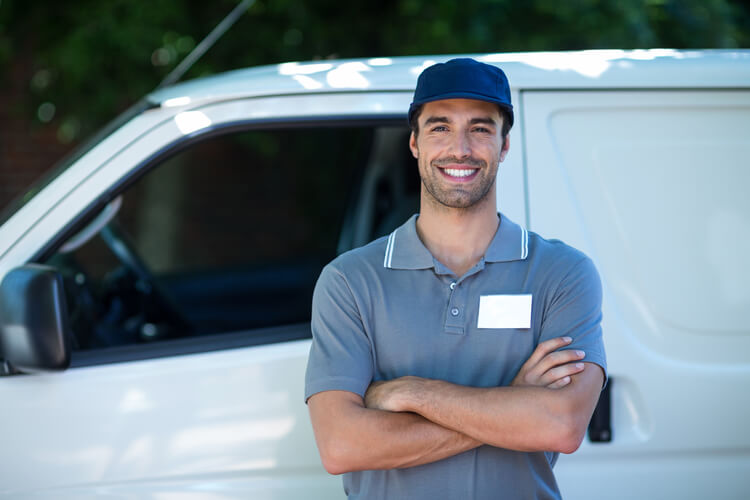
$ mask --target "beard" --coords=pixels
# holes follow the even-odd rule
[[[423,196],[427,196],[428,200],[439,206],[446,208],[464,209],[464,210],[479,206],[481,202],[486,199],[495,183],[497,172],[497,162],[494,168],[490,168],[485,161],[470,157],[460,161],[453,156],[432,161],[428,166],[421,161],[419,170],[423,188]],[[444,177],[439,168],[447,164],[464,165],[478,169],[475,179],[465,184],[457,183],[451,183]]]

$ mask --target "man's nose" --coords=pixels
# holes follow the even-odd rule
[[[471,147],[469,139],[465,133],[457,133],[452,137],[451,146],[451,153],[458,158],[466,158],[471,156]]]

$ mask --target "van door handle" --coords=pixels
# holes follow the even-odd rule
[[[609,378],[607,384],[601,393],[596,407],[594,411],[588,427],[588,437],[591,442],[612,442],[611,415],[611,397],[610,399],[611,390],[614,380]]]

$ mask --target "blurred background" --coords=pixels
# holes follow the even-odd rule
[[[432,54],[553,50],[658,48],[734,48],[750,46],[750,6],[739,0],[544,0],[381,0],[377,2],[345,2],[330,0],[256,0],[214,47],[189,70],[183,80],[247,66],[319,59]],[[239,0],[149,0],[70,0],[66,2],[0,0],[0,210],[84,139],[157,86],[174,67],[239,3]]]

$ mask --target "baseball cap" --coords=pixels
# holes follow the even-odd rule
[[[505,74],[500,68],[468,58],[456,58],[443,63],[437,63],[427,68],[420,74],[408,115],[410,121],[414,112],[420,105],[437,100],[459,98],[480,100],[497,104],[507,112],[511,127],[514,121],[513,108],[511,102],[509,83]]]

